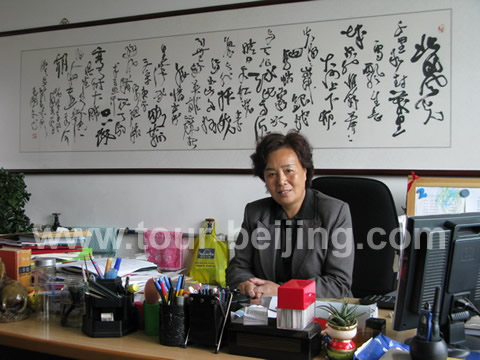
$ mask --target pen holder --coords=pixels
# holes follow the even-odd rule
[[[160,344],[168,346],[184,346],[187,329],[187,316],[186,305],[183,306],[179,305],[170,305],[160,304],[159,309],[160,324],[159,329],[159,340]]]
[[[424,359],[435,360],[443,360],[447,359],[448,355],[448,347],[446,343],[443,339],[436,341],[430,342],[422,340],[415,336],[412,340],[410,346],[410,355],[413,360],[420,360]]]
[[[224,318],[224,312],[225,310],[217,297],[213,295],[191,294],[190,296],[189,311],[189,339],[192,343],[210,346],[216,346],[219,336]]]
[[[111,279],[102,278],[104,279],[97,279],[96,281],[100,284],[107,288],[114,293],[123,294],[125,293],[125,290],[122,284],[122,280],[120,276],[115,278]]]
[[[67,278],[63,289],[61,293],[61,325],[67,327],[76,327],[80,328],[82,325],[82,319],[85,312],[85,283],[79,279],[75,278]]]
[[[158,303],[154,304],[150,304],[143,302],[144,324],[144,328],[146,335],[151,336],[159,336],[159,326],[160,320],[159,316],[160,304]]]
[[[118,337],[126,335],[136,330],[136,309],[134,305],[134,295],[125,291],[122,285],[121,278],[114,279],[97,279],[98,283],[114,293],[120,295],[117,297],[109,297],[99,298],[89,295],[85,295],[86,308],[86,312],[83,318],[82,327],[82,331],[89,336],[94,337]]]

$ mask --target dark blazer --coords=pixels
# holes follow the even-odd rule
[[[316,281],[316,289],[317,297],[326,297],[339,298],[351,296],[351,286],[354,257],[354,246],[350,213],[348,204],[312,189],[308,189],[314,195],[313,208],[313,219],[303,219],[303,236],[297,237],[297,245],[292,258],[292,279],[311,279]],[[271,197],[247,204],[241,231],[237,237],[235,247],[235,254],[226,271],[226,281],[228,286],[235,288],[242,282],[255,277],[275,282],[275,236],[278,242],[279,232],[272,215],[274,206],[278,206]],[[309,237],[312,246],[309,246]]]

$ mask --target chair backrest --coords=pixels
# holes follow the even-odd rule
[[[388,187],[380,181],[372,179],[353,177],[334,177],[329,176],[315,178],[312,183],[312,188],[316,189],[325,194],[341,200],[349,204],[351,213],[355,247],[355,260],[353,273],[352,292],[355,297],[362,297],[375,294],[382,295],[395,290],[396,282],[396,275],[393,269],[395,254],[395,247],[391,244],[399,244],[400,233],[397,213],[392,195]],[[368,234],[375,229],[375,233],[368,239]],[[391,233],[395,234],[389,239]]]

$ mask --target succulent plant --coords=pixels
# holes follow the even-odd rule
[[[346,299],[343,299],[341,305],[340,309],[338,309],[334,306],[332,304],[320,305],[319,308],[324,310],[329,313],[328,322],[337,326],[344,327],[348,327],[356,324],[357,320],[357,317],[364,314],[357,315],[356,312],[359,305],[350,305]]]

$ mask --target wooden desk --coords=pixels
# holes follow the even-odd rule
[[[78,328],[62,328],[58,322],[43,323],[33,319],[28,319],[23,321],[10,323],[0,323],[0,344],[7,346],[78,359],[85,359],[92,360],[109,358],[116,360],[141,359],[183,359],[187,360],[198,359],[252,359],[250,358],[231,355],[222,350],[218,355],[213,354],[213,348],[190,347],[184,348],[163,346],[159,344],[158,337],[145,335],[144,331],[140,330],[126,336],[113,338],[92,338],[86,335]]]
[[[228,349],[222,348],[219,354],[213,354],[213,348],[206,348],[194,346],[189,346],[185,349],[177,347],[170,347],[159,345],[158,337],[148,336],[141,330],[126,336],[117,338],[92,338],[82,333],[81,329],[61,327],[57,321],[45,323],[32,319],[28,319],[23,321],[10,323],[0,323],[0,344],[7,346],[67,357],[92,360],[109,358],[117,360],[140,359],[183,359],[187,360],[198,359],[253,359],[248,357],[242,357],[228,354]],[[401,332],[391,331],[391,319],[388,311],[380,310],[380,316],[387,318],[387,336],[398,341],[402,341],[416,334],[414,330]]]

